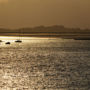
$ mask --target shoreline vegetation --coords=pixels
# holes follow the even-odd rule
[[[57,37],[67,39],[83,40],[90,40],[90,29],[86,29],[74,28],[67,28],[61,25],[56,25],[52,26],[44,27],[46,26],[40,26],[32,28],[26,28],[14,29],[10,29],[0,28],[0,36],[22,36],[25,37],[23,36],[28,37]]]

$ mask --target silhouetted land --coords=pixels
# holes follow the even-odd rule
[[[90,30],[88,29],[73,28],[67,28],[63,26],[59,25],[56,25],[52,26],[44,27],[46,26],[40,26],[32,28],[27,28],[13,29],[8,29],[0,28],[0,36],[29,36],[33,37],[31,36],[42,37],[58,37],[71,39],[72,38],[77,40],[81,39],[82,40],[86,40],[84,39],[90,40]]]

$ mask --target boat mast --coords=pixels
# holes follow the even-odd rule
[[[21,38],[20,39],[21,34],[20,36],[21,30],[19,30],[19,41]]]

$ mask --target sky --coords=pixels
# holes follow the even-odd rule
[[[63,25],[67,27],[84,28],[90,28],[90,0],[0,0],[0,27],[3,28],[14,28],[31,27],[43,25],[47,26],[56,25]]]

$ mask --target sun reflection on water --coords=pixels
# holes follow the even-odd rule
[[[33,41],[37,40],[39,41],[40,40],[49,40],[51,39],[46,37],[42,38],[44,37],[17,37],[5,36],[0,36],[0,40],[4,41],[8,41],[13,42],[16,40],[20,39],[21,40],[33,40],[31,41],[35,40]],[[57,39],[55,38],[50,38],[52,39]]]
[[[0,43],[0,85],[1,86],[0,90],[47,90],[51,88],[53,88],[59,90],[71,90],[78,87],[78,90],[80,90],[84,88],[85,90],[89,87],[88,82],[89,82],[87,74],[89,73],[88,69],[89,57],[90,50],[87,50],[87,43],[83,41],[82,42],[74,41],[65,41],[61,39],[50,38],[46,38],[28,37],[1,37],[0,40],[1,40],[5,41]],[[10,41],[14,41],[18,39],[20,39],[19,38],[24,41],[22,43],[18,43],[12,42],[11,43],[10,45],[5,45],[5,43],[8,39]],[[90,42],[88,42],[89,47],[90,46]],[[75,72],[74,74],[71,72]],[[83,72],[82,74],[79,72]],[[82,85],[86,84],[85,85],[85,86]],[[82,68],[79,67],[81,66]],[[83,73],[83,77],[82,75]],[[86,77],[87,75],[87,79]],[[78,82],[79,79],[79,83]]]
[[[57,42],[58,39],[60,40],[58,41],[62,41],[62,39],[58,38],[54,38],[42,37],[18,37],[12,36],[14,37],[10,36],[0,36],[0,41],[1,39],[0,43],[0,47],[21,47],[21,48],[29,46],[32,47],[42,47],[40,46],[45,47],[47,43],[47,47],[48,45],[49,47],[53,45],[55,46],[57,45],[54,44],[51,45],[50,43],[53,41],[54,43]],[[21,40],[23,42],[20,43],[14,42],[17,40]],[[5,44],[8,42],[10,42],[10,44]],[[60,45],[59,44],[59,46],[60,46]]]

